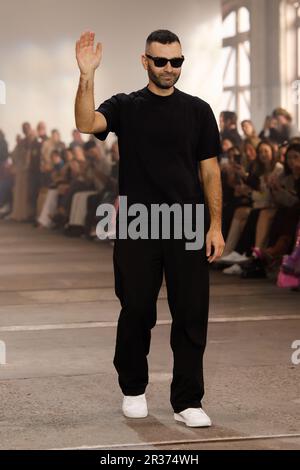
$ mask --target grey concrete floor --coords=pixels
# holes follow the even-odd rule
[[[112,246],[104,242],[92,243],[84,240],[67,238],[58,233],[34,228],[28,224],[0,221],[0,340],[5,342],[7,351],[7,365],[0,365],[0,449],[43,449],[66,448],[117,449],[300,449],[300,366],[291,362],[293,340],[300,339],[300,293],[281,290],[267,280],[244,280],[211,270],[211,293],[208,344],[205,356],[206,395],[202,405],[214,422],[210,429],[190,428],[174,421],[169,399],[172,364],[171,350],[169,345],[170,317],[164,285],[161,290],[158,302],[158,322],[153,331],[151,350],[149,357],[150,381],[147,391],[149,417],[139,420],[125,419],[120,410],[122,396],[112,362],[117,322],[120,306],[114,293],[112,263]]]

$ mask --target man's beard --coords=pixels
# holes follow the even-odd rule
[[[170,80],[165,80],[164,78],[153,73],[153,72],[149,67],[148,71],[148,75],[152,82],[153,81],[158,88],[164,89],[168,89],[173,87],[178,80],[180,76],[180,74],[177,76],[172,75],[174,74],[169,74],[168,76],[167,72],[165,75],[170,77]]]

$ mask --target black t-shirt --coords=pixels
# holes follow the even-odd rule
[[[199,161],[209,158],[218,156],[221,152],[220,140],[218,127],[210,105],[201,99],[183,92],[174,87],[174,92],[167,96],[160,96],[150,91],[147,87],[129,94],[121,93],[114,95],[102,103],[97,110],[103,114],[108,122],[106,131],[94,134],[99,140],[105,140],[110,130],[118,136],[120,158],[119,165],[119,196],[127,195],[127,204],[140,203],[147,205],[153,203],[204,203],[204,196],[198,174]]]

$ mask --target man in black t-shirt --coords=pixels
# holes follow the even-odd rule
[[[179,39],[175,34],[167,30],[156,30],[147,37],[145,53],[140,58],[149,78],[149,85],[128,94],[119,93],[106,100],[96,109],[94,102],[94,75],[102,56],[102,46],[99,42],[94,49],[94,32],[83,33],[76,45],[76,56],[80,71],[80,79],[75,106],[76,125],[80,132],[92,134],[103,141],[112,130],[118,136],[119,152],[119,196],[126,199],[128,208],[140,203],[150,210],[156,205],[165,204],[169,207],[177,204],[181,207],[203,205],[206,210],[204,226],[205,240],[200,250],[186,250],[184,235],[180,238],[147,238],[143,237],[115,238],[113,258],[115,281],[115,290],[122,307],[118,322],[114,362],[120,387],[124,395],[122,409],[125,416],[135,418],[147,417],[148,411],[145,391],[148,384],[148,368],[147,357],[150,347],[151,331],[157,320],[156,304],[163,277],[165,275],[168,303],[172,317],[171,343],[174,359],[173,376],[170,399],[175,419],[193,427],[211,426],[211,420],[203,410],[201,401],[204,394],[203,367],[203,356],[206,344],[209,302],[209,264],[223,254],[224,242],[221,231],[221,216],[222,198],[220,172],[217,158],[221,152],[218,127],[210,105],[202,99],[183,92],[174,86],[179,78],[184,60]]]

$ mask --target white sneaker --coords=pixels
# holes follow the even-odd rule
[[[1,215],[10,212],[10,204],[6,203],[8,204],[3,205],[0,209],[0,213]]]
[[[227,268],[226,268],[222,271],[224,274],[233,275],[238,275],[242,273],[242,269],[239,264],[236,263],[231,266]]]
[[[241,255],[241,254],[235,251],[232,252],[226,256],[219,258],[218,261],[223,263],[228,264],[240,263],[248,260],[249,259],[245,254]]]
[[[203,410],[202,408],[188,408],[179,413],[174,413],[174,419],[177,421],[183,422],[189,427],[207,427],[212,425],[211,419],[208,416]]]
[[[147,416],[148,414],[147,402],[146,399],[145,394],[141,394],[143,395],[133,396],[126,396],[124,395],[122,407],[123,414],[127,417],[132,418],[143,418]]]

